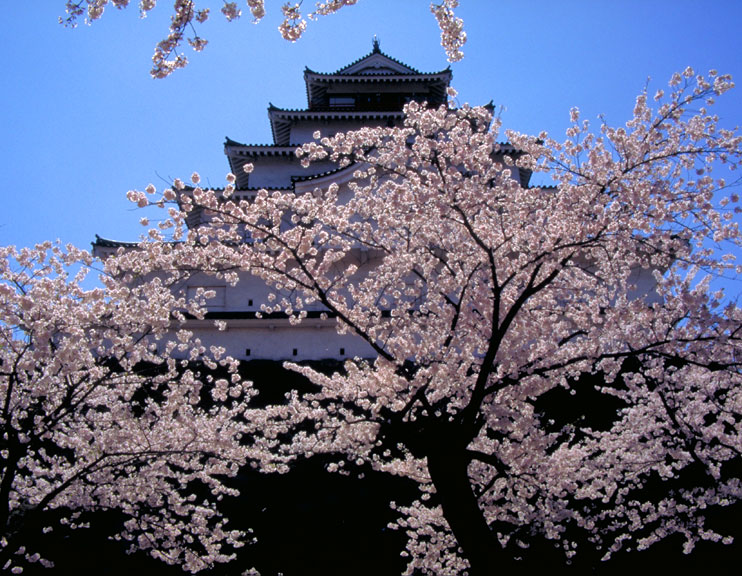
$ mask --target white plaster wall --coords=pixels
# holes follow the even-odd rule
[[[327,172],[335,169],[336,165],[330,162],[314,162],[307,168],[302,167],[298,159],[293,156],[279,156],[277,157],[260,157],[254,163],[254,169],[249,178],[249,188],[279,188],[292,186],[292,177],[306,177]]]
[[[290,325],[288,320],[227,320],[227,330],[221,332],[215,328],[213,321],[204,320],[187,322],[186,327],[208,347],[213,345],[224,347],[227,354],[241,360],[269,359],[274,360],[309,360],[357,358],[370,358],[376,356],[370,346],[356,336],[349,334],[341,335],[337,333],[335,320],[331,319],[324,320],[310,319],[294,326]]]
[[[292,126],[291,133],[291,143],[300,143],[312,141],[314,132],[319,131],[322,137],[331,136],[339,132],[345,132],[351,130],[356,130],[362,127],[375,127],[387,124],[385,120],[370,121],[346,119],[347,120],[334,120],[330,121],[320,120],[303,121]]]

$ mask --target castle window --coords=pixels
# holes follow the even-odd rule
[[[292,352],[293,357],[298,355],[298,349],[296,348],[294,348]]]
[[[354,96],[330,96],[329,101],[329,106],[333,108],[347,108],[355,106],[356,101]]]
[[[251,354],[251,350],[250,348],[246,348],[245,351],[245,356],[250,356]]]

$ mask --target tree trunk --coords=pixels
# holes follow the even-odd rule
[[[503,549],[490,530],[474,495],[467,471],[468,462],[464,454],[465,446],[458,446],[450,437],[445,439],[438,437],[437,442],[431,443],[427,455],[428,469],[445,517],[471,566],[470,576],[491,576],[497,574],[509,574],[514,567],[514,562]]]

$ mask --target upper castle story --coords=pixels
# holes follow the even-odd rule
[[[312,140],[316,130],[325,136],[369,126],[398,126],[403,122],[403,106],[410,101],[427,102],[430,107],[445,104],[452,75],[450,69],[429,73],[421,72],[383,53],[378,41],[374,39],[372,52],[335,72],[326,73],[305,69],[304,76],[306,89],[307,107],[302,109],[287,109],[270,105],[267,110],[274,142],[267,144],[244,144],[227,137],[224,147],[231,171],[237,176],[237,190],[292,189],[296,180],[309,178],[336,168],[330,163],[318,163],[303,169],[295,155],[295,149],[302,144]],[[244,163],[252,163],[255,167],[251,174],[244,174]]]
[[[446,105],[452,76],[450,68],[434,72],[422,72],[382,52],[378,40],[374,38],[371,52],[334,72],[319,72],[306,68],[304,72],[307,106],[302,109],[287,109],[269,105],[268,113],[273,139],[270,143],[243,143],[227,137],[224,146],[230,170],[236,177],[235,200],[251,199],[260,189],[304,192],[316,186],[350,180],[353,169],[338,170],[338,166],[330,161],[318,161],[304,168],[296,155],[297,147],[312,140],[316,131],[324,137],[365,127],[387,127],[402,126],[404,119],[404,104],[413,101],[424,103],[432,107]],[[95,255],[104,256],[130,244],[97,237],[92,247]],[[187,224],[194,228],[207,220],[203,211],[196,209],[189,216]],[[512,176],[527,188],[531,173],[511,166]],[[493,155],[493,163],[505,154],[518,154],[509,144],[503,144]],[[243,168],[248,163],[254,166],[249,175]]]
[[[323,137],[364,127],[401,126],[404,118],[403,106],[410,101],[423,102],[432,107],[445,105],[452,76],[450,68],[434,72],[422,72],[382,52],[378,40],[374,39],[372,52],[334,72],[327,73],[304,69],[307,105],[304,109],[287,109],[270,105],[267,110],[274,142],[267,144],[245,144],[227,137],[224,147],[231,171],[237,178],[237,189],[247,192],[262,189],[293,189],[296,183],[334,170],[336,166],[329,162],[317,162],[306,168],[302,168],[295,155],[296,147],[313,139],[313,134],[318,131]],[[514,174],[525,187],[531,174]],[[252,163],[255,169],[248,176],[243,169],[244,163]],[[505,145],[501,153],[515,152]]]

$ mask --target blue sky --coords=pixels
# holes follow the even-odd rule
[[[165,80],[152,80],[148,73],[154,44],[165,35],[171,2],[163,0],[146,20],[140,20],[135,6],[124,11],[110,9],[99,22],[70,31],[56,22],[63,11],[63,0],[7,1],[0,44],[4,61],[3,88],[0,92],[0,160],[3,179],[0,244],[28,245],[51,238],[87,247],[96,234],[118,240],[135,240],[141,232],[138,216],[125,198],[127,190],[190,175],[195,169],[214,186],[223,185],[228,166],[222,150],[225,136],[251,144],[271,141],[266,111],[269,102],[282,107],[304,107],[303,67],[330,72],[370,52],[372,36],[378,35],[384,52],[424,72],[448,67],[427,0],[366,0],[309,25],[305,37],[293,45],[282,40],[277,31],[280,1],[267,0],[268,16],[256,26],[247,17],[227,24],[217,10],[200,32],[211,42],[202,54],[188,53],[192,64]],[[504,127],[535,133],[547,129],[554,137],[564,133],[572,105],[582,108],[584,118],[594,120],[601,111],[613,125],[629,118],[635,97],[651,76],[653,87],[663,86],[672,73],[690,65],[700,72],[714,67],[742,81],[742,1],[734,0],[699,1],[695,0],[462,0],[458,14],[464,19],[469,38],[463,61],[452,65],[459,100],[477,104],[492,102],[503,107]],[[717,111],[725,128],[742,124],[742,86],[720,100]]]

